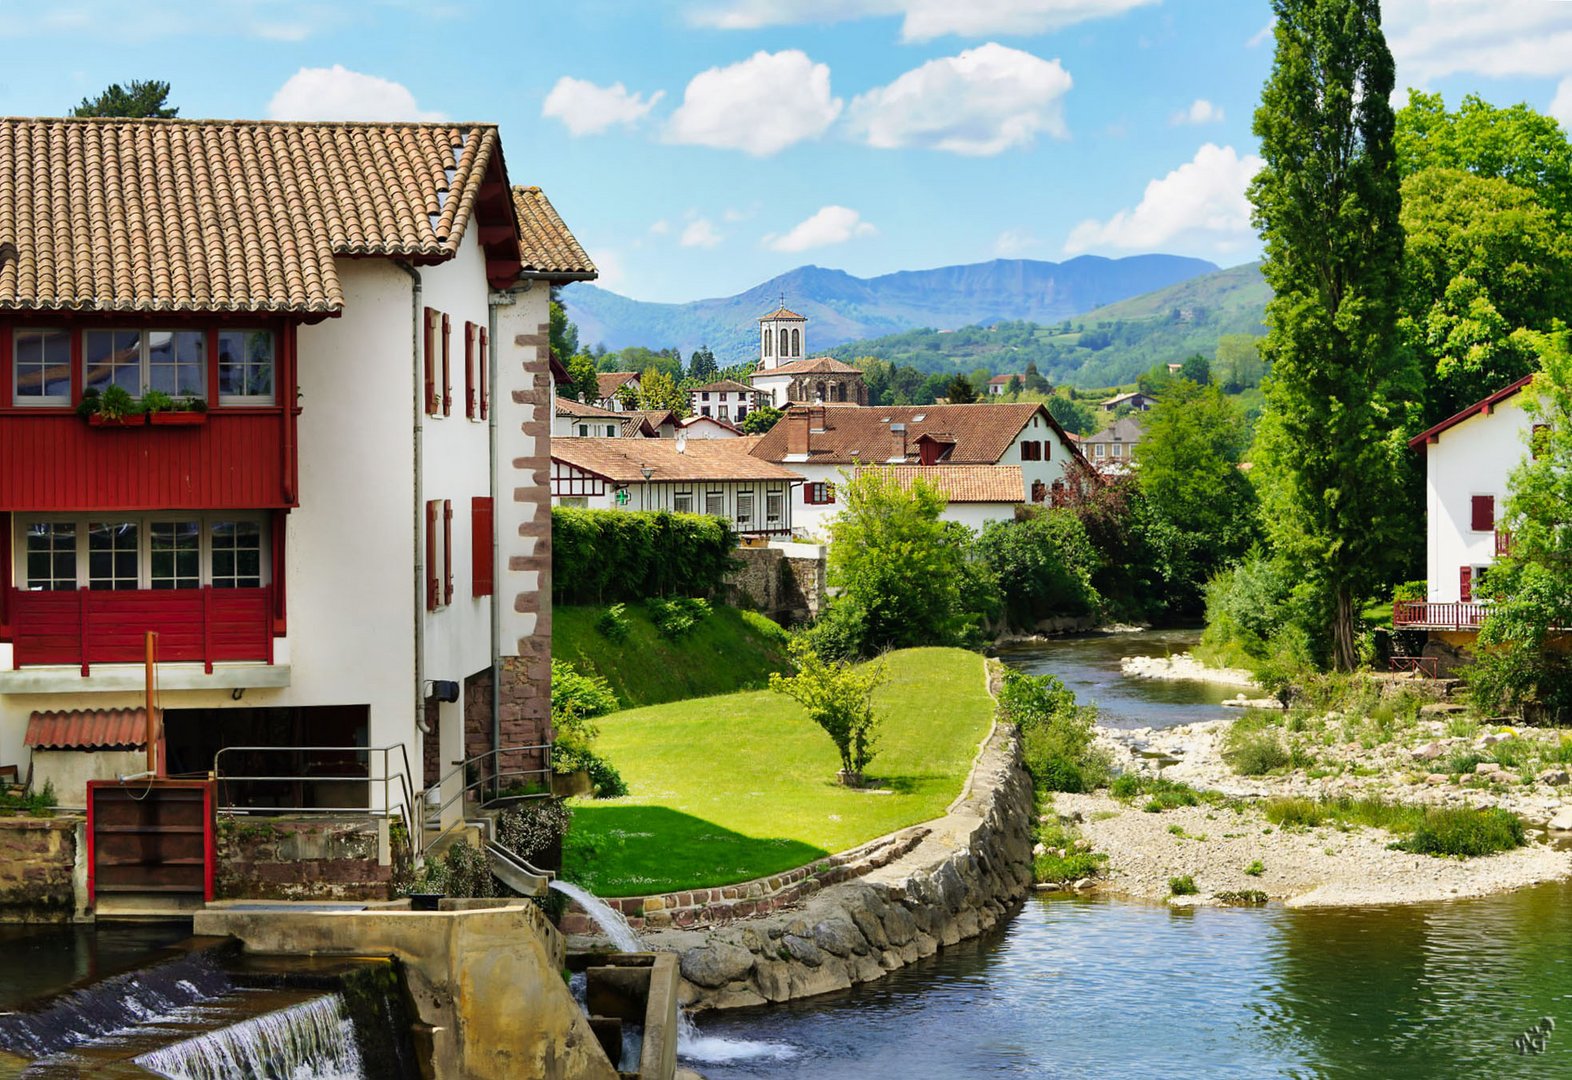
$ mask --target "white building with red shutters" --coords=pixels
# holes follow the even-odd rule
[[[450,763],[495,747],[549,739],[549,457],[553,394],[548,362],[549,285],[594,277],[594,268],[537,188],[510,188],[497,128],[487,125],[12,119],[0,121],[0,242],[0,762],[28,770],[31,746],[67,747],[85,718],[101,728],[142,702],[144,633],[158,633],[157,679],[169,771],[205,775],[223,746],[336,747],[366,752],[347,759],[401,774],[385,798],[400,803]],[[83,403],[114,386],[137,398],[152,389],[198,403],[197,409],[109,422],[78,415]],[[385,788],[365,782],[329,791],[281,784],[273,804],[350,799],[379,806]],[[141,732],[96,732],[101,745],[137,745]],[[255,768],[300,767],[278,759]]]
[[[1477,587],[1497,557],[1509,548],[1510,538],[1500,524],[1510,476],[1529,452],[1533,423],[1523,406],[1522,391],[1532,379],[1526,376],[1411,439],[1410,447],[1425,456],[1426,509],[1427,595],[1424,601],[1397,602],[1393,619],[1397,626],[1446,630],[1476,630],[1483,620],[1486,606],[1479,602]]]

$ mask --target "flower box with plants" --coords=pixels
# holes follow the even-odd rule
[[[155,390],[144,393],[141,404],[150,424],[158,426],[191,426],[203,424],[206,420],[206,401],[190,394],[175,399],[160,391]]]
[[[145,423],[145,417],[137,401],[122,387],[112,385],[101,392],[93,388],[85,390],[77,412],[93,427],[121,427],[140,426]]]

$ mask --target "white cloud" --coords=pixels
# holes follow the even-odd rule
[[[585,80],[562,76],[543,101],[541,116],[560,120],[574,136],[600,134],[616,124],[631,126],[648,114],[664,95],[664,91],[656,91],[646,99],[642,94],[629,92],[621,81],[606,88]]]
[[[1396,61],[1399,85],[1426,86],[1443,76],[1464,73],[1494,77],[1554,77],[1572,75],[1572,3],[1553,0],[1387,0],[1383,5],[1383,26]]]
[[[792,253],[844,243],[856,237],[868,236],[878,232],[874,226],[862,220],[858,212],[843,206],[830,205],[822,208],[813,215],[801,222],[783,236],[769,235],[764,238],[765,245],[775,251]]]
[[[591,257],[599,274],[594,284],[607,289],[617,289],[626,279],[626,271],[621,253],[614,249],[593,247]]]
[[[1253,49],[1273,41],[1277,24],[1274,18],[1246,42],[1246,47]]]
[[[1203,125],[1222,122],[1225,118],[1224,110],[1206,99],[1197,99],[1187,108],[1176,113],[1171,118],[1170,123],[1175,126],[1186,125]]]
[[[724,238],[712,222],[705,218],[700,217],[693,220],[686,226],[679,240],[680,246],[687,247],[711,248],[720,244]]]
[[[798,49],[775,53],[758,52],[749,59],[723,68],[712,68],[693,77],[685,90],[683,103],[670,118],[666,128],[666,141],[740,150],[759,157],[771,155],[802,140],[819,137],[842,112],[843,101],[831,95],[829,66],[815,62]]]
[[[658,236],[663,236],[668,235],[671,229],[671,225],[669,221],[665,219],[660,219],[651,224],[648,231],[651,235]]]
[[[880,149],[916,146],[969,155],[994,155],[1014,146],[1030,143],[1039,132],[1065,137],[1062,101],[1073,81],[1057,60],[1048,61],[1026,52],[990,43],[954,56],[932,60],[904,74],[890,84],[858,96],[850,107],[847,120],[853,133]]]
[[[301,68],[283,84],[270,101],[267,110],[269,119],[281,120],[428,121],[444,120],[443,113],[420,109],[413,94],[402,84],[379,77],[348,70],[340,64],[329,68]]]
[[[690,19],[700,25],[728,29],[756,29],[772,26],[846,21],[870,17],[902,16],[902,38],[907,41],[923,41],[947,35],[975,37],[997,35],[1035,35],[1051,32],[1084,21],[1115,16],[1136,8],[1155,4],[1161,0],[718,0],[710,0],[690,12]]]
[[[1206,144],[1199,149],[1193,160],[1148,184],[1141,202],[1134,208],[1120,211],[1104,222],[1089,219],[1074,228],[1065,243],[1065,252],[1075,254],[1095,249],[1157,250],[1162,249],[1206,250],[1217,253],[1236,251],[1250,243],[1254,235],[1250,221],[1251,208],[1246,193],[1249,182],[1264,164],[1256,155],[1241,156],[1232,148]]]
[[[1011,229],[1003,232],[995,239],[994,251],[997,256],[1003,258],[1015,258],[1038,247],[1039,239],[1028,229]]]
[[[1561,81],[1554,99],[1547,110],[1549,115],[1560,121],[1563,127],[1572,133],[1572,76]]]

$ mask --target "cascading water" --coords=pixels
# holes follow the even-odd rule
[[[798,1055],[794,1048],[781,1044],[707,1036],[703,1035],[686,1012],[678,1009],[678,1053],[681,1058],[694,1061],[716,1063],[758,1058],[790,1059]],[[619,912],[580,886],[554,879],[549,883],[549,887],[571,898],[591,919],[620,952],[634,953],[648,951],[642,940]]]
[[[326,995],[150,1051],[135,1058],[136,1065],[172,1080],[366,1080],[351,1024],[341,994]],[[168,1023],[179,1024],[183,1018],[177,1014],[166,1019]]]

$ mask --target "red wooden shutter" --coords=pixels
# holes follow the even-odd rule
[[[444,575],[443,604],[451,604],[454,596],[454,585],[452,539],[452,521],[453,517],[452,504],[449,499],[442,502],[444,531],[443,552]]]
[[[443,395],[442,400],[442,415],[447,416],[451,415],[452,401],[452,386],[450,356],[451,333],[450,328],[450,317],[444,313],[441,318],[441,354]]]
[[[1473,496],[1471,502],[1471,527],[1473,531],[1493,531],[1495,526],[1494,505],[1494,496]]]
[[[494,589],[493,544],[494,514],[492,497],[486,496],[472,498],[472,520],[471,527],[473,596],[478,597],[493,595]]]
[[[271,554],[273,606],[273,632],[275,636],[282,636],[287,632],[286,577],[286,527],[288,511],[278,510],[273,513],[270,538]]]
[[[438,581],[436,563],[437,501],[428,501],[426,505],[426,525],[425,552],[427,579],[427,611],[435,611],[438,606]]]
[[[465,368],[466,390],[466,416],[470,419],[476,419],[477,399],[475,380],[475,347],[476,327],[474,323],[465,321]]]
[[[479,376],[480,418],[483,420],[488,418],[489,398],[489,381],[488,330],[483,327],[479,329]]]
[[[425,307],[424,312],[424,368],[425,410],[428,415],[434,415],[437,409],[435,382],[435,347],[436,313],[431,307]]]
[[[1460,602],[1467,603],[1472,601],[1473,572],[1471,566],[1462,566],[1459,571],[1460,589]]]

